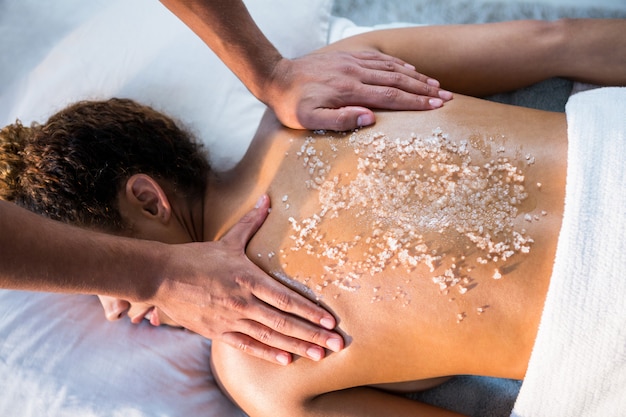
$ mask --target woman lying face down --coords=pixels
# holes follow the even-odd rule
[[[284,129],[268,113],[243,161],[231,172],[211,173],[200,148],[170,122],[152,110],[126,100],[79,103],[52,117],[46,125],[32,128],[22,143],[13,143],[22,159],[11,180],[16,185],[3,196],[49,217],[116,234],[173,243],[217,239],[267,191],[273,204],[271,213],[246,250],[250,259],[274,276],[334,311],[349,348],[314,365],[297,360],[287,368],[268,366],[214,342],[213,366],[227,393],[251,415],[276,414],[278,408],[288,415],[303,409],[339,410],[343,407],[372,407],[372,401],[401,409],[419,406],[386,393],[385,389],[410,390],[427,387],[439,377],[466,373],[522,379],[535,335],[550,274],[562,212],[566,145],[564,116],[491,103],[459,96],[438,113],[379,113],[377,126],[350,133],[314,133]],[[168,320],[147,306],[132,306],[130,316],[136,321],[149,314],[154,325]],[[25,137],[28,129],[14,125],[10,129]]]
[[[563,211],[567,152],[565,115],[498,104],[458,95],[441,109],[430,112],[380,112],[375,126],[348,133],[308,132],[285,129],[267,113],[244,159],[231,172],[211,172],[199,147],[170,120],[148,108],[126,100],[78,103],[52,117],[48,123],[30,130],[14,124],[3,131],[4,161],[2,197],[52,218],[116,234],[173,243],[218,239],[266,192],[272,200],[272,212],[246,249],[249,258],[272,276],[326,306],[336,317],[348,347],[320,362],[298,360],[286,367],[271,365],[218,342],[213,342],[212,366],[225,392],[251,416],[288,416],[415,415],[420,412],[444,416],[453,414],[391,394],[430,387],[449,375],[468,374],[523,379],[537,331],[553,265]],[[149,314],[154,325],[168,320],[149,306],[132,306],[130,315],[137,321]]]
[[[108,103],[95,103],[72,106],[51,119],[46,125],[26,129],[19,123],[5,127],[2,132],[2,162],[0,198],[11,201],[53,219],[101,231],[133,237],[137,236],[136,226],[123,216],[117,194],[130,175],[140,173],[154,181],[163,181],[164,187],[174,187],[179,198],[198,203],[202,201],[210,168],[206,156],[199,145],[189,140],[189,134],[178,128],[170,118],[129,101],[113,100]],[[136,304],[131,309],[126,301],[101,296],[107,318],[116,319],[125,311],[134,322],[141,321],[144,315],[151,310],[151,306]],[[182,236],[177,232],[155,238],[170,243],[176,243],[200,240],[199,232],[192,230]],[[81,135],[91,135],[91,141],[80,141]],[[176,325],[164,316],[164,323]]]

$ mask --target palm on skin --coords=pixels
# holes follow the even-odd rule
[[[308,129],[347,130],[375,123],[375,115],[369,108],[396,110],[427,110],[440,107],[444,101],[451,98],[451,93],[439,89],[439,82],[417,72],[402,60],[374,51],[356,52],[316,52],[294,60],[282,59],[277,63],[260,99],[270,106],[284,125],[297,129]]]
[[[147,304],[156,306],[177,324],[211,339],[217,339],[257,357],[280,364],[288,364],[291,360],[291,353],[317,360],[324,356],[324,347],[336,351],[342,348],[343,342],[340,336],[326,329],[334,329],[335,323],[334,317],[307,299],[276,281],[251,262],[244,252],[247,243],[264,221],[268,212],[269,200],[265,195],[256,207],[245,216],[219,241],[170,246],[174,251],[169,258],[174,262],[164,271],[162,281],[154,283],[158,289],[151,300],[146,300]],[[108,320],[117,320],[131,306],[129,302],[109,297],[100,297]],[[207,265],[213,265],[210,278],[200,274]]]
[[[229,0],[161,0],[164,5],[177,16],[207,44],[257,98],[272,108],[281,122],[290,128],[307,129],[347,130],[375,123],[375,116],[369,108],[396,110],[425,110],[441,107],[443,100],[449,100],[452,95],[448,92],[440,93],[438,82],[418,73],[401,59],[372,50],[365,52],[354,50],[350,52],[332,51],[311,53],[296,59],[286,59],[269,41],[256,25],[242,1]]]

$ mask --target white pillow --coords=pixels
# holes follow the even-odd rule
[[[210,147],[216,168],[227,168],[239,160],[245,151],[265,109],[198,37],[156,0],[91,0],[91,8],[81,4],[81,19],[74,24],[73,29],[52,46],[48,52],[23,78],[7,89],[0,99],[0,121],[5,125],[19,118],[25,123],[44,120],[54,112],[79,99],[95,99],[115,96],[132,98],[151,105],[181,120]],[[332,0],[298,2],[291,0],[247,0],[246,4],[259,27],[286,57],[300,56],[326,44]],[[55,2],[49,6],[58,14],[64,3]],[[73,0],[66,0],[68,16],[72,16]],[[41,5],[37,12],[46,14],[46,6]],[[21,50],[27,54],[30,47],[26,44]],[[13,16],[27,23],[25,16]],[[2,19],[11,20],[6,14]]]
[[[26,55],[22,79],[8,83],[0,78],[0,122],[4,125],[19,118],[25,123],[44,121],[49,115],[76,100],[117,96],[132,97],[180,118],[208,143],[218,165],[226,166],[238,160],[245,150],[265,109],[192,32],[156,0],[59,0],[51,3],[23,1],[4,4],[0,22],[11,22],[0,31]],[[189,332],[168,328],[153,328],[146,323],[134,327],[125,319],[115,323],[107,322],[95,297],[0,290],[0,415],[13,417],[66,416],[110,417],[187,416],[222,417],[241,416],[241,412],[226,399],[214,383],[209,367],[210,342]],[[326,44],[332,0],[248,0],[247,5],[261,29],[283,54],[289,57],[301,55]],[[64,31],[60,36],[55,25],[41,25],[39,39],[54,40],[47,49],[21,42],[19,29],[34,22],[45,22],[52,15],[57,18],[67,16]],[[6,27],[15,27],[14,33],[7,33]]]

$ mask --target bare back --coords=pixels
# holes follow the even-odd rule
[[[225,369],[227,387],[235,366],[247,380],[271,380],[271,391],[289,390],[302,398],[349,387],[429,379],[458,373],[523,378],[549,282],[563,208],[567,143],[564,115],[513,107],[460,96],[438,111],[378,113],[376,126],[347,134],[298,132],[282,128],[270,117],[265,119],[248,154],[237,169],[218,187],[231,195],[223,200],[223,210],[230,210],[229,227],[247,201],[268,189],[274,206],[267,220],[248,247],[248,256],[272,274],[334,311],[348,347],[316,364],[302,359],[283,369],[217,345],[218,370]]]

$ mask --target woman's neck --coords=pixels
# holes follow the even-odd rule
[[[285,152],[284,145],[279,142],[266,140],[281,126],[272,114],[268,113],[263,119],[257,132],[248,150],[240,162],[232,169],[227,171],[214,173],[209,180],[204,202],[204,241],[216,240],[223,236],[233,225],[253,207],[260,196],[266,193],[280,166],[275,161],[281,160]]]

